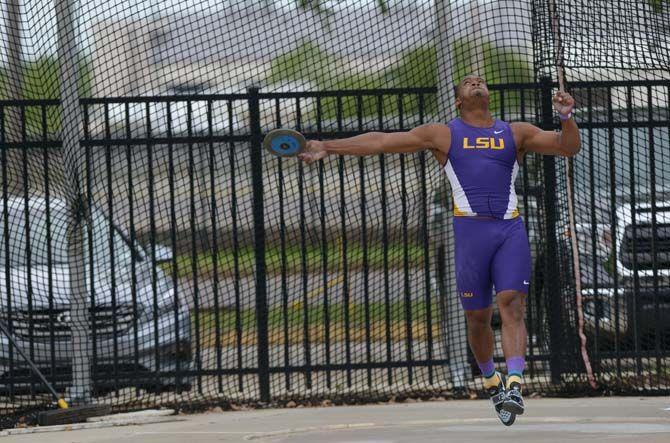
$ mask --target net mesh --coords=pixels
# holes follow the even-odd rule
[[[6,426],[33,420],[32,412],[53,406],[53,397],[16,350],[21,347],[59,394],[82,403],[110,403],[117,411],[159,404],[190,408],[246,402],[353,401],[409,396],[449,396],[479,387],[476,366],[467,346],[464,321],[455,292],[450,198],[443,174],[430,153],[357,158],[332,156],[312,166],[273,157],[260,148],[261,135],[279,126],[302,130],[310,139],[344,137],[368,131],[401,131],[429,122],[445,122],[455,116],[453,88],[469,72],[483,75],[491,87],[491,109],[497,118],[558,128],[546,106],[556,79],[554,36],[548,1],[296,1],[88,2],[1,0],[0,136],[2,145],[1,322],[9,334],[0,334],[0,409]],[[582,128],[583,152],[572,162],[588,350],[602,390],[667,392],[667,338],[661,322],[666,295],[668,224],[665,194],[668,175],[668,2],[558,2],[562,60]],[[526,316],[529,333],[527,389],[544,393],[589,392],[577,338],[575,293],[563,163],[528,154],[516,185],[535,263]],[[501,333],[497,314],[494,320],[497,343]]]

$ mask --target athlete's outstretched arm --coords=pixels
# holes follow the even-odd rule
[[[571,157],[575,155],[580,151],[581,145],[581,141],[578,127],[571,115],[574,104],[574,100],[569,94],[558,92],[554,98],[554,106],[561,116],[561,123],[562,129],[560,132],[550,131],[544,131],[537,127],[528,123],[516,123],[512,124],[513,129],[518,134],[521,144],[520,148],[523,153],[528,152],[536,152],[541,154],[556,155]]]
[[[335,140],[321,141],[308,141],[307,150],[298,156],[302,160],[309,163],[319,160],[331,154],[336,155],[351,155],[362,156],[386,153],[412,153],[427,149],[435,149],[436,139],[443,132],[448,132],[448,127],[437,124],[426,124],[405,132],[386,133],[378,132],[371,132],[353,137]]]

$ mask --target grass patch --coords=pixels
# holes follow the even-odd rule
[[[308,272],[323,272],[323,258],[325,254],[327,263],[326,272],[336,272],[342,270],[345,262],[349,270],[362,269],[366,264],[370,270],[380,270],[384,268],[385,252],[381,246],[369,246],[366,251],[360,244],[348,244],[345,256],[341,244],[329,244],[324,252],[320,246],[309,246],[303,251],[300,247],[292,245],[283,251],[278,246],[266,249],[266,265],[268,274],[280,274],[284,272],[288,274],[303,273],[303,268]],[[250,246],[245,246],[237,251],[227,248],[214,255],[210,250],[194,254],[187,254],[176,256],[176,274],[178,278],[212,278],[216,275],[222,278],[235,276],[236,272],[241,276],[248,276],[253,274],[255,267],[255,249]],[[388,268],[393,269],[404,268],[405,248],[402,244],[390,244],[387,251]],[[424,250],[421,245],[409,244],[406,249],[408,266],[414,268],[424,266]],[[162,263],[161,266],[168,275],[172,275],[173,263]]]
[[[59,75],[60,64],[56,56],[43,56],[35,60],[24,61],[20,71],[20,80],[17,84],[10,82],[9,74],[6,67],[0,67],[0,99],[15,98],[19,97],[25,100],[35,100],[54,99],[60,97],[60,82]],[[46,129],[43,126],[41,107],[36,105],[25,106],[25,116],[26,132],[29,137],[40,137],[44,131],[51,136],[61,130],[61,111],[59,106],[51,106],[46,108]],[[90,97],[92,90],[92,76],[90,60],[82,57],[77,62],[79,73],[78,91],[81,97]],[[20,86],[19,94],[8,88]]]
[[[383,341],[390,337],[392,341],[402,341],[407,339],[410,326],[413,340],[426,340],[429,334],[428,327],[428,314],[429,308],[433,337],[437,333],[439,308],[437,302],[413,301],[409,307],[403,302],[396,301],[389,304],[374,302],[367,304],[351,304],[347,306],[341,303],[330,305],[327,311],[323,306],[315,305],[306,306],[301,302],[295,302],[285,307],[279,306],[272,307],[268,313],[269,339],[272,344],[301,344],[307,339],[311,343],[339,342],[348,340],[352,342],[373,341]],[[217,322],[220,330],[219,341],[221,345],[232,346],[240,342],[247,345],[256,344],[256,313],[254,309],[247,309],[239,311],[239,318],[234,310],[227,309],[218,311],[208,310],[192,313],[192,324],[194,331],[197,324],[202,346],[216,346]]]

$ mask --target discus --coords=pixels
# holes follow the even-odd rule
[[[305,138],[300,132],[289,129],[276,129],[269,132],[264,138],[263,145],[268,152],[276,156],[283,157],[292,157],[296,156],[305,150],[307,142]]]

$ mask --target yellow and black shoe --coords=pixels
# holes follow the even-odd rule
[[[497,416],[505,426],[511,426],[514,422],[517,415],[513,413],[504,409],[504,404],[507,399],[504,380],[501,374],[497,373],[499,380],[499,384],[486,388],[491,399],[492,405]]]
[[[504,410],[516,415],[521,415],[525,412],[525,407],[522,395],[521,385],[519,381],[514,380],[509,382],[506,391],[506,397],[503,403]]]

